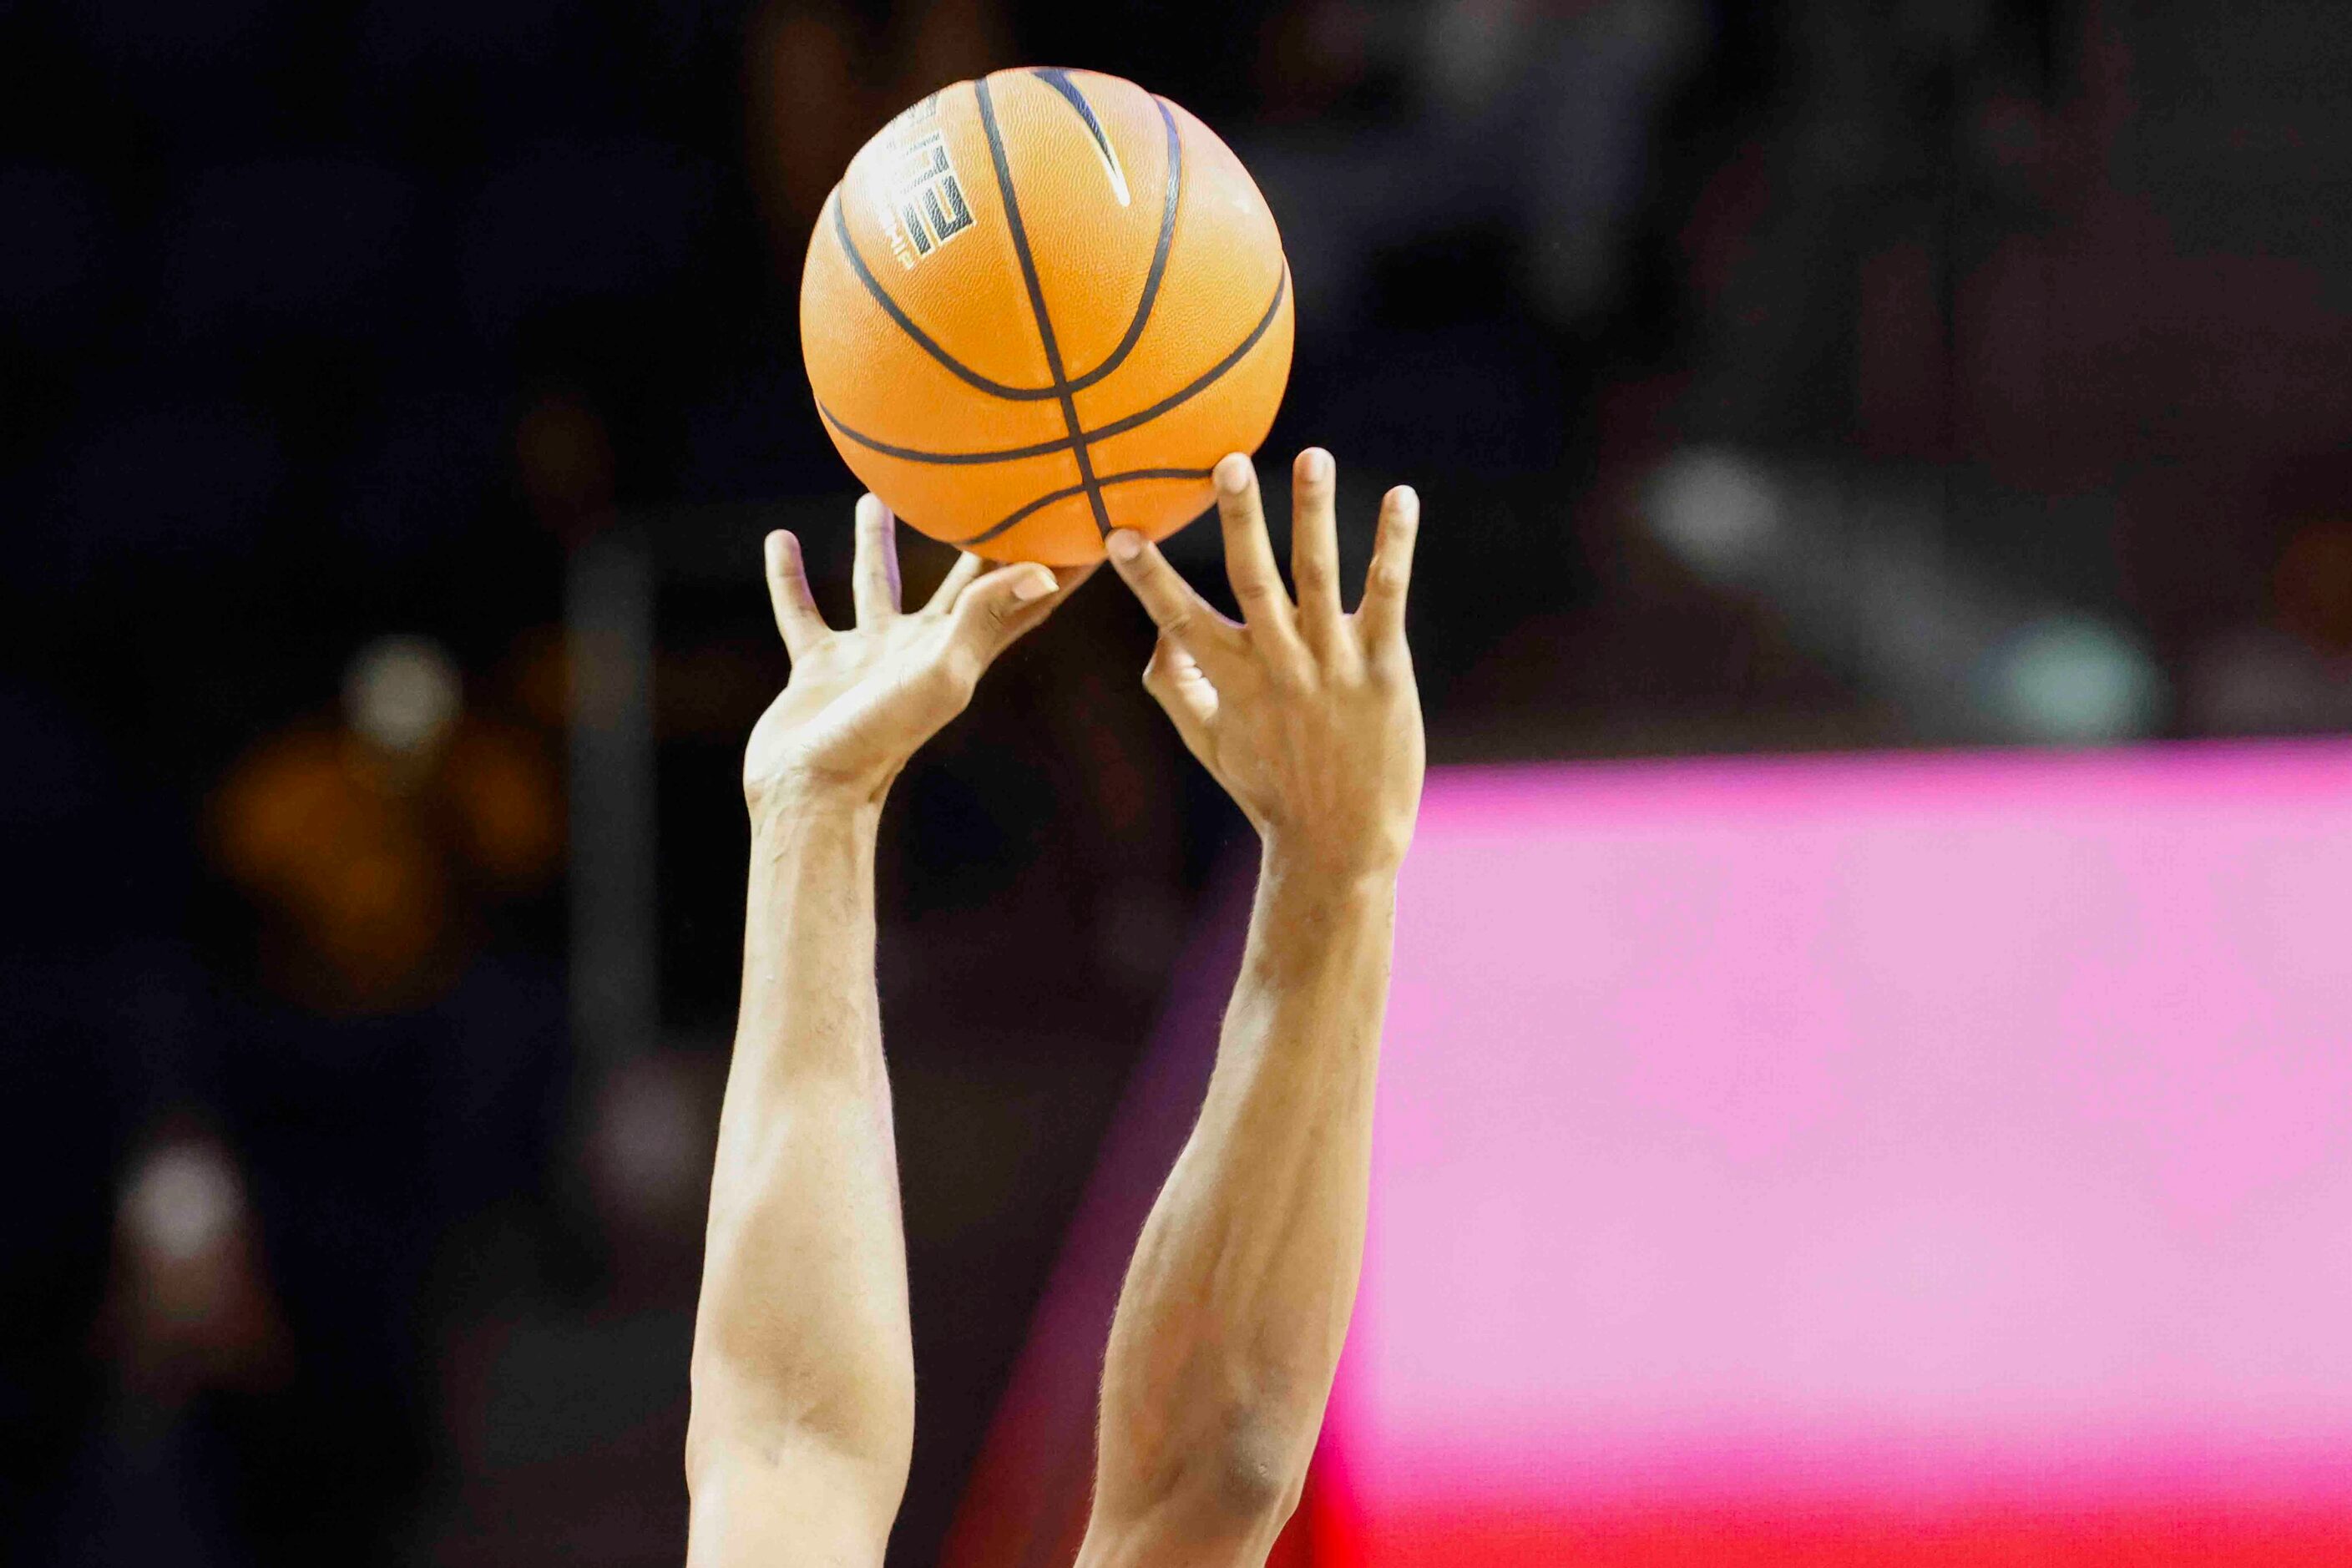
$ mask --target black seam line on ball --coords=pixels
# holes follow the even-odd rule
[[[838,184],[827,200],[833,213],[833,230],[841,251],[870,298],[919,348],[955,376],[982,392],[1011,402],[1052,400],[1062,394],[1058,386],[1022,387],[997,382],[968,367],[921,330],[883,286],[856,248],[847,226],[841,187]],[[1162,217],[1155,251],[1136,310],[1120,342],[1101,363],[1067,384],[1070,393],[1084,391],[1114,373],[1132,353],[1149,322],[1165,276],[1181,201],[1183,153],[1178,128],[1164,100],[1154,99],[1166,136],[1167,162]]]
[[[1181,139],[1168,101],[1153,94],[1152,102],[1163,123],[1165,152],[1163,210],[1154,255],[1135,311],[1121,341],[1101,363],[1070,383],[1072,392],[1086,390],[1111,374],[1130,355],[1148,324],[1163,281],[1180,208],[1183,166]],[[1043,67],[1031,72],[1051,86],[1075,107],[1107,157],[1111,155],[1108,138],[1087,100],[1065,69]]]
[[[1255,328],[1223,361],[1185,387],[1143,410],[1080,434],[1087,442],[1099,442],[1155,420],[1192,398],[1234,369],[1261,341],[1276,318],[1286,294],[1289,277],[1286,265],[1271,303]],[[817,405],[822,417],[843,437],[879,454],[907,461],[944,466],[973,466],[1034,458],[1069,449],[1074,443],[1068,437],[1026,446],[971,453],[945,453],[887,444],[845,425],[821,400]]]
[[[1013,401],[1036,401],[1058,396],[1056,387],[1021,388],[996,382],[969,368],[925,333],[890,296],[867,266],[855,246],[845,220],[845,205],[838,184],[830,199],[833,207],[835,234],[842,251],[870,297],[910,340],[944,368],[974,388],[994,396]]]
[[[1093,469],[1084,431],[1066,377],[1022,216],[1006,153],[993,110],[988,78],[974,82],[977,105],[993,163],[1008,226],[1047,363],[1063,412],[1072,452],[1100,533],[1110,532],[1109,514]]]
[[[1164,101],[1155,99],[1165,131],[1167,168],[1162,217],[1155,251],[1136,310],[1122,339],[1102,363],[1070,384],[1072,392],[1086,390],[1110,374],[1131,354],[1147,326],[1165,276],[1181,203],[1183,156],[1178,128]]]
[[[1000,536],[1045,507],[1083,494],[1082,486],[1072,486],[1040,496],[992,526],[970,537],[952,542],[960,548],[969,548]],[[1154,479],[1206,480],[1212,477],[1213,469],[1152,468],[1128,471],[1101,477],[1097,483],[1104,488],[1125,483]]]
[[[1043,401],[1061,395],[1057,386],[1022,387],[998,382],[966,366],[920,329],[882,285],[857,250],[847,226],[841,185],[837,185],[828,198],[836,242],[866,292],[909,340],[949,372],[978,390],[1012,402]],[[1103,363],[1069,383],[1070,392],[1083,391],[1109,375],[1131,354],[1149,321],[1164,279],[1181,201],[1183,151],[1178,128],[1164,100],[1154,99],[1165,129],[1168,164],[1161,224],[1153,258],[1137,308],[1122,340]]]

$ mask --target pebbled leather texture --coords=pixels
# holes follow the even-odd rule
[[[1098,73],[1020,68],[943,89],[891,121],[853,160],[813,237],[801,288],[803,351],[820,416],[850,468],[914,528],[996,558],[1071,565],[1099,559],[1105,525],[1166,537],[1212,504],[1208,470],[1226,451],[1254,451],[1270,426],[1288,378],[1294,319],[1279,234],[1260,192],[1233,152],[1193,115],[1124,79]]]

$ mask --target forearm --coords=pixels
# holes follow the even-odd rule
[[[1393,877],[1313,869],[1270,848],[1265,860],[1244,960],[1201,1118],[1143,1231],[1114,1322],[1104,1382],[1104,1476],[1105,1502],[1147,1508],[1192,1493],[1185,1507],[1252,1509],[1294,1493],[1316,1439],[1352,1308],[1364,1235],[1375,1080],[1393,922]]]
[[[754,816],[740,1009],[714,1167],[693,1372],[695,1435],[688,1461],[715,1436],[740,1440],[764,1454],[814,1443],[865,1470],[895,1508],[912,1435],[912,1370],[892,1124],[874,974],[876,806],[818,799],[761,808]]]

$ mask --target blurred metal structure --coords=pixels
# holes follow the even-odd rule
[[[570,1014],[584,1082],[597,1082],[610,1069],[652,1045],[659,1025],[656,802],[656,742],[653,708],[656,581],[651,548],[640,529],[615,526],[575,547],[569,563],[563,596],[569,670],[570,930]]]
[[[837,501],[673,509],[630,515],[576,546],[568,563],[564,597],[571,721],[568,751],[571,864],[569,889],[570,1010],[584,1084],[599,1083],[610,1069],[659,1045],[663,1025],[658,847],[659,763],[656,691],[660,604],[664,591],[737,584],[749,603],[761,602],[759,541],[772,528],[792,528],[803,540],[811,574],[819,581],[847,575],[849,498]]]

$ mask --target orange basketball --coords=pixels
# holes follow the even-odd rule
[[[940,89],[899,115],[861,150],[824,206],[804,266],[800,312],[804,359],[820,415],[850,468],[902,518],[923,532],[992,558],[1073,565],[1101,559],[1103,536],[1119,526],[1163,538],[1212,503],[1211,467],[1226,452],[1254,450],[1268,431],[1287,379],[1294,331],[1288,271],[1275,221],[1248,173],[1223,142],[1186,110],[1119,78],[1072,69],[1011,69]]]

